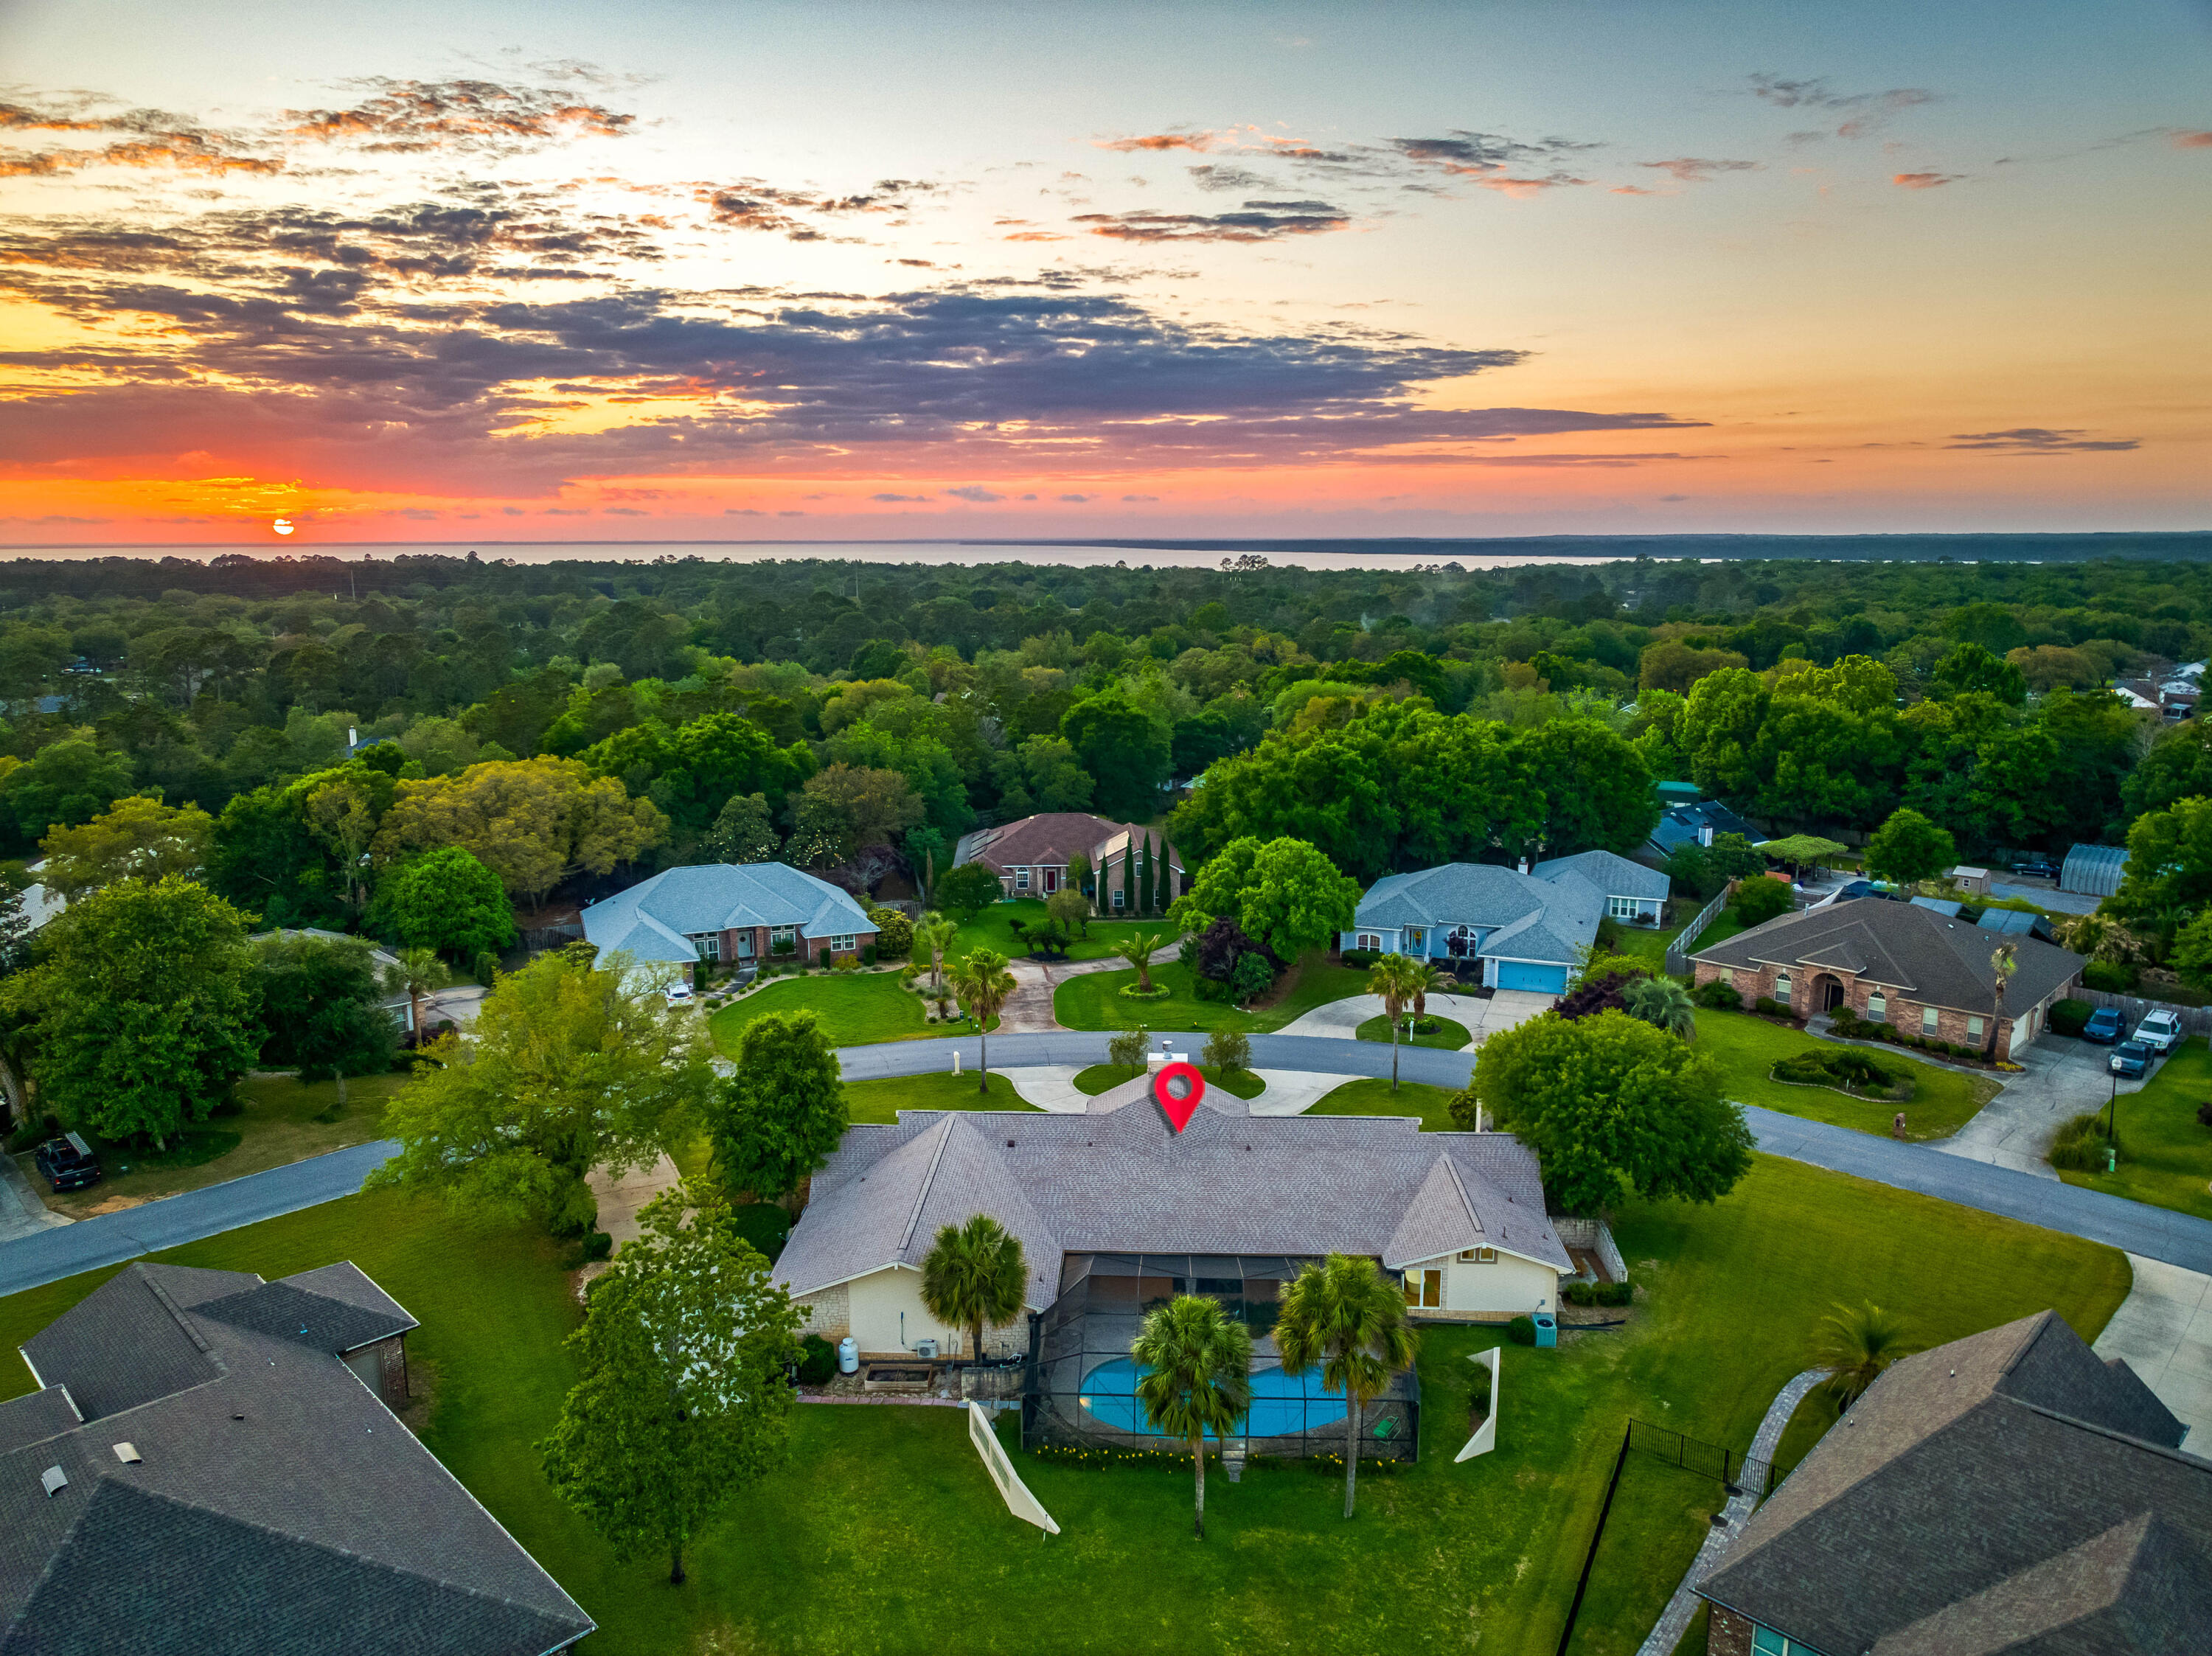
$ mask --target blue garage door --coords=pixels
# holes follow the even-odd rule
[[[1564,966],[1509,961],[1493,961],[1495,986],[1499,988],[1549,993],[1565,993],[1568,969]]]

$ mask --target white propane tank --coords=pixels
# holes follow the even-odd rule
[[[840,1372],[846,1374],[856,1374],[860,1367],[857,1341],[848,1335],[839,1342],[837,1352]]]

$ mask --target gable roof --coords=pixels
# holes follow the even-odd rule
[[[590,1631],[592,1623],[327,1346],[245,1325],[284,1307],[302,1307],[357,1332],[362,1317],[412,1326],[412,1320],[349,1265],[265,1283],[253,1276],[140,1263],[123,1271],[25,1345],[44,1390],[0,1405],[0,1656],[94,1656],[94,1653],[185,1649],[224,1656],[337,1656],[369,1645],[465,1656],[539,1656]],[[65,1481],[49,1495],[41,1474],[56,1466]],[[127,1441],[139,1458],[126,1464],[111,1447]]]
[[[1358,928],[1445,927],[1465,925],[1491,931],[1480,949],[1482,955],[1572,964],[1577,947],[1593,943],[1604,907],[1604,895],[1576,867],[1560,867],[1553,877],[1543,878],[1494,864],[1457,863],[1384,877],[1371,886],[1357,907],[1354,924]]]
[[[1719,801],[1704,800],[1670,805],[1662,814],[1647,841],[1664,853],[1680,845],[1699,843],[1701,828],[1710,826],[1716,835],[1730,833],[1739,834],[1755,845],[1763,836],[1747,822]]]
[[[1061,1253],[1130,1252],[1305,1255],[1336,1251],[1378,1258],[1392,1267],[1473,1245],[1465,1236],[1565,1271],[1574,1268],[1546,1212],[1537,1157],[1508,1134],[1423,1133],[1413,1118],[1253,1117],[1237,1108],[1199,1109],[1177,1135],[1156,1107],[1131,1097],[1101,1113],[1065,1115],[984,1112],[902,1112],[896,1125],[857,1125],[812,1182],[811,1199],[776,1263],[777,1279],[799,1295],[893,1266],[919,1267],[938,1226],[988,1211],[1022,1238],[1031,1275],[1030,1305],[1041,1309],[1056,1298]]]
[[[1564,872],[1575,872],[1605,895],[1664,901],[1671,893],[1671,879],[1667,874],[1608,851],[1595,849],[1535,864],[1531,871],[1535,877],[1549,881]]]
[[[866,912],[852,896],[829,883],[778,862],[744,864],[705,864],[669,869],[581,911],[584,937],[605,953],[623,952],[639,961],[689,963],[698,958],[690,934],[756,927],[794,927],[806,938],[873,931]]]
[[[1990,956],[2002,940],[2016,944],[2016,969],[2006,988],[2006,1006],[2014,1011],[2033,1006],[2081,971],[2083,957],[2030,936],[1999,940],[1979,928],[1923,907],[1869,895],[1779,917],[1693,955],[1694,961],[1750,969],[1769,965],[1847,972],[1928,1003],[1970,1012],[1994,1012],[1996,974]]]
[[[2184,1429],[2122,1362],[2100,1362],[2056,1313],[2046,1312],[1901,1361],[1885,1374],[1746,1525],[1734,1548],[1698,1587],[1702,1596],[1820,1649],[1902,1656],[1968,1652],[2175,1652],[2212,1619],[2212,1465],[2177,1451]]]

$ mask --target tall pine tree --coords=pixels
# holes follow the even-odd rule
[[[1138,902],[1140,913],[1150,913],[1153,893],[1152,870],[1151,836],[1147,835],[1137,870],[1138,891]]]
[[[1133,831],[1126,835],[1123,855],[1122,892],[1124,913],[1133,919],[1137,912],[1137,899],[1135,887],[1136,855]]]
[[[1157,894],[1155,901],[1155,913],[1164,914],[1176,898],[1170,866],[1171,849],[1163,837],[1160,843],[1157,868]]]

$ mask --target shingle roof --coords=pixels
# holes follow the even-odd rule
[[[1531,872],[1538,878],[1553,881],[1560,872],[1576,872],[1605,895],[1632,897],[1641,900],[1665,900],[1671,893],[1671,879],[1667,874],[1606,850],[1589,850],[1567,857],[1535,863]]]
[[[778,1260],[777,1278],[800,1295],[896,1265],[918,1265],[937,1225],[989,1211],[1024,1237],[1039,1309],[1055,1295],[1061,1253],[1151,1251],[1304,1255],[1335,1251],[1376,1257],[1394,1266],[1474,1243],[1453,1239],[1479,1233],[1484,1243],[1568,1271],[1573,1265],[1547,1216],[1536,1156],[1508,1134],[1423,1133],[1412,1118],[1265,1117],[1200,1108],[1178,1135],[1151,1106],[1083,1114],[902,1112],[896,1125],[856,1125],[812,1182],[811,1200]],[[1464,1222],[1433,1192],[1440,1162],[1462,1193]],[[1435,1241],[1433,1252],[1402,1255],[1395,1250]]]
[[[1157,850],[1165,839],[1157,829],[1138,828],[1086,812],[1037,813],[1002,825],[976,829],[961,838],[956,847],[955,864],[981,860],[998,870],[1019,866],[1065,865],[1078,852],[1091,858],[1095,866],[1109,851],[1118,851],[1132,831],[1150,839]],[[1169,846],[1166,858],[1176,870],[1183,867],[1181,854]]]
[[[1355,924],[1359,928],[1394,929],[1409,925],[1446,927],[1462,925],[1495,930],[1481,946],[1482,955],[1572,964],[1577,947],[1592,943],[1604,907],[1604,895],[1575,867],[1561,867],[1554,877],[1543,879],[1493,864],[1456,863],[1383,877],[1369,889],[1356,909]]]
[[[1653,830],[1649,842],[1662,852],[1670,852],[1679,845],[1698,843],[1702,827],[1710,826],[1716,834],[1735,833],[1755,844],[1762,836],[1748,823],[1718,801],[1700,801],[1673,805],[1665,811]]]
[[[142,1264],[127,1268],[37,1337],[47,1397],[91,1395],[134,1399],[60,1434],[0,1451],[0,1656],[72,1656],[188,1650],[221,1656],[332,1656],[372,1647],[471,1656],[538,1656],[590,1630],[592,1622],[334,1354],[209,1313],[252,1299],[258,1277]],[[267,1285],[335,1307],[331,1317],[374,1316],[359,1272],[327,1268]],[[152,1362],[130,1362],[127,1336],[155,1331],[159,1319],[180,1334],[189,1364],[165,1347]],[[30,1398],[0,1408],[0,1435],[19,1420]],[[58,1465],[68,1483],[48,1496],[40,1474]],[[128,1440],[140,1459],[125,1465],[110,1446]],[[143,1396],[156,1379],[176,1383]]]
[[[1992,953],[2000,941],[1981,929],[1908,903],[1863,897],[1777,918],[1692,956],[1696,961],[1752,969],[1768,964],[1846,971],[1922,1001],[1972,1013],[1994,1010]],[[2014,937],[2016,969],[2007,987],[2006,1005],[2015,1010],[2035,1005],[2081,970],[2084,958],[2032,937]]]
[[[2060,1319],[2048,1312],[1904,1360],[1888,1370],[1746,1525],[1735,1547],[1698,1589],[1707,1598],[1820,1650],[1909,1656],[2002,1651],[2051,1656],[2203,1650],[2212,1610],[2212,1464],[2177,1452],[2183,1428],[2123,1362],[2101,1363]]]
[[[748,864],[706,864],[669,869],[581,912],[585,938],[605,953],[624,952],[635,960],[689,963],[698,957],[690,934],[761,926],[796,927],[802,936],[812,938],[874,930],[865,911],[850,895],[830,883],[778,862]]]

